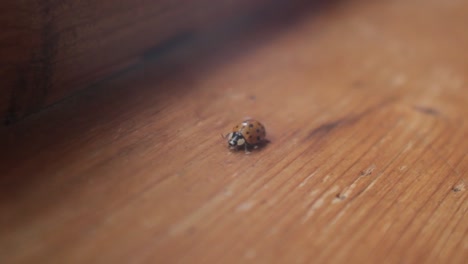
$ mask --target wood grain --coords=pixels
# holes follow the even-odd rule
[[[120,72],[146,58],[149,53],[159,52],[175,39],[189,35],[197,35],[217,25],[229,22],[237,17],[257,12],[260,8],[265,9],[267,4],[271,2],[266,0],[244,1],[223,1],[201,0],[194,1],[108,0],[103,1],[75,0],[47,1],[27,0],[25,1],[3,1],[0,5],[0,19],[4,28],[0,34],[0,84],[3,88],[0,92],[0,114],[4,124],[11,124],[18,120],[79,92],[95,83]]]
[[[66,100],[1,131],[2,161],[0,168],[0,263],[385,263],[465,263],[468,256],[468,157],[468,103],[467,4],[462,1],[361,1],[336,2],[318,10],[302,8],[300,15],[293,12],[279,20],[272,14],[270,22],[216,31],[100,83],[80,96]],[[247,116],[259,119],[266,127],[269,144],[249,155],[229,150],[220,135]]]

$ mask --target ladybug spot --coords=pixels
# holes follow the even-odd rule
[[[260,140],[260,136],[257,136],[257,140]]]
[[[250,135],[249,138],[250,140],[252,137],[252,135]]]
[[[252,129],[253,125],[254,124],[249,124],[249,128],[250,126]]]
[[[246,134],[249,134],[251,132],[247,131]]]
[[[260,129],[256,129],[256,132],[259,133],[260,131]]]

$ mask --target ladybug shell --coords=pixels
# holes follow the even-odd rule
[[[251,145],[254,145],[259,143],[265,139],[266,133],[264,126],[259,122],[255,120],[251,119],[244,121],[240,124],[236,126],[233,128],[233,132],[236,132],[241,133],[247,143]]]

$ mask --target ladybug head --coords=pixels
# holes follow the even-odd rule
[[[237,132],[234,132],[230,134],[228,138],[228,143],[230,147],[242,146],[243,145],[246,143],[244,138],[242,134]]]

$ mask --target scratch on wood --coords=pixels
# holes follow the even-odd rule
[[[375,170],[376,166],[377,165],[373,164],[371,165],[366,169],[362,171],[361,170],[360,176],[366,176],[371,175],[374,170]]]
[[[358,181],[363,177],[373,174],[371,173],[376,169],[376,165],[375,164],[371,164],[368,168],[364,170],[360,173],[358,178],[349,186],[345,188],[339,193],[336,196],[332,203],[337,203],[346,199],[349,197],[356,186]]]
[[[308,181],[310,179],[315,176],[318,171],[319,170],[316,170],[308,176],[299,184],[299,188],[303,187]]]
[[[348,126],[354,124],[364,117],[372,113],[394,101],[392,97],[378,104],[367,109],[360,113],[353,116],[346,116],[337,120],[325,123],[314,129],[305,137],[305,141],[310,140],[311,138],[324,136],[339,127]]]
[[[436,116],[440,115],[440,112],[436,109],[430,107],[418,106],[413,106],[413,109],[416,110],[416,111],[427,115]]]
[[[462,181],[458,183],[452,188],[453,193],[454,192],[459,192],[464,191],[466,190],[466,186],[464,182],[465,181]]]
[[[409,142],[407,143],[409,144],[407,144],[402,152],[403,153],[405,153],[413,147],[413,142],[411,141]]]
[[[376,183],[377,183],[377,179],[382,175],[383,175],[383,172],[380,172],[375,178],[364,190],[360,191],[360,193],[366,192],[373,188]]]
[[[304,223],[313,216],[316,211],[324,205],[326,199],[331,195],[335,193],[339,190],[339,186],[335,185],[326,192],[318,199],[313,203],[302,220],[302,223]]]
[[[236,209],[237,212],[246,212],[253,208],[255,204],[255,202],[253,201],[247,201],[239,205]]]
[[[342,125],[348,121],[350,121],[344,118],[332,122],[326,123],[318,127],[311,131],[306,139],[309,139],[313,137],[317,136],[321,134],[326,134],[328,133],[337,127],[341,125]]]
[[[315,201],[307,212],[305,218],[304,216],[303,223],[304,223],[314,214],[316,210],[320,208],[324,203],[324,197],[322,197]]]
[[[315,197],[317,194],[319,190],[317,189],[313,190],[309,193],[310,198],[311,197]]]
[[[327,174],[322,180],[323,183],[328,181],[330,179],[331,175],[329,174]]]
[[[337,194],[335,199],[333,201],[332,199],[332,204],[334,204],[344,200],[349,197],[356,186],[357,184],[357,180],[350,185],[350,186],[346,188],[341,192]]]

